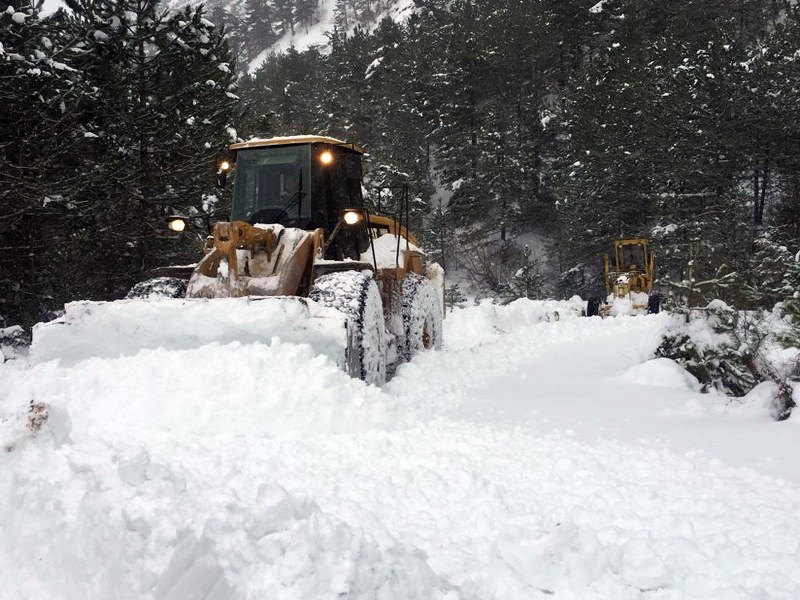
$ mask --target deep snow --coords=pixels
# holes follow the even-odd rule
[[[669,315],[581,319],[565,304],[518,301],[506,307],[486,304],[449,313],[445,323],[445,350],[418,355],[381,389],[351,379],[310,347],[273,338],[260,342],[205,343],[172,352],[152,346],[136,354],[57,363],[9,361],[0,370],[0,458],[0,598],[588,598],[800,598],[800,465],[797,460],[798,418],[778,424],[769,418],[763,386],[741,401],[699,393],[693,379],[668,359],[649,360]],[[28,403],[47,403],[49,418],[36,436],[26,430]]]

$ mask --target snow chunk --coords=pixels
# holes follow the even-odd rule
[[[684,388],[694,391],[699,391],[702,387],[698,380],[673,360],[666,358],[656,358],[631,368],[621,376],[622,380],[635,384],[666,387]]]
[[[597,3],[591,7],[589,8],[589,12],[593,14],[597,14],[601,13],[607,0],[602,0]]]
[[[27,17],[28,16],[24,13],[20,12],[14,12],[11,17],[14,22],[18,24],[24,24],[25,21]]]
[[[640,538],[626,543],[622,548],[622,576],[624,580],[633,586],[642,590],[654,590],[671,586],[673,579],[663,560],[656,552],[650,543]]]

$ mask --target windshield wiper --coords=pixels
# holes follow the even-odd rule
[[[302,199],[306,194],[303,190],[303,174],[302,170],[299,172],[298,191],[290,197],[286,204],[281,208],[288,214],[296,205],[298,208],[298,218],[302,212]]]

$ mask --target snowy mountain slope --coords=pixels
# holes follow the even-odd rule
[[[563,305],[522,301],[503,307],[486,304],[450,313],[445,322],[446,350],[419,355],[380,390],[350,379],[308,347],[284,342],[213,344],[177,351],[154,349],[116,359],[93,358],[73,365],[5,363],[0,373],[0,467],[0,598],[491,598],[796,598],[800,592],[800,466],[793,456],[799,431],[797,418],[776,424],[765,414],[758,392],[737,408],[722,398],[697,393],[693,380],[668,360],[647,361],[669,316],[606,319],[574,317]],[[49,404],[49,418],[37,436],[26,431],[27,407],[30,401]]]
[[[274,43],[260,50],[250,49],[250,54],[255,54],[255,58],[249,61],[246,71],[251,74],[257,72],[270,53],[277,53],[284,52],[292,47],[299,51],[305,50],[313,46],[325,47],[328,43],[327,34],[334,31],[336,24],[336,0],[320,0],[314,13],[314,23],[299,26],[293,31],[287,31]],[[387,2],[376,2],[377,12],[365,20],[354,17],[348,23],[346,29],[351,32],[357,26],[368,30],[385,18],[389,18],[396,21],[404,21],[414,10],[415,6],[413,0],[395,0]]]

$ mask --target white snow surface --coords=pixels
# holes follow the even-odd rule
[[[650,360],[669,315],[593,319],[576,317],[573,304],[519,300],[507,306],[483,304],[447,313],[444,350],[419,354],[380,389],[349,378],[330,360],[305,344],[275,338],[217,342],[205,340],[177,349],[154,346],[116,356],[73,356],[47,361],[39,349],[0,368],[0,599],[346,598],[787,599],[800,597],[800,468],[797,458],[798,418],[776,424],[763,409],[771,393],[766,383],[741,400],[697,392],[697,383],[669,359]],[[47,417],[38,433],[28,429],[29,403],[46,403]],[[85,330],[87,348],[115,331]]]
[[[264,298],[244,297],[243,298],[181,299],[166,298],[142,300],[123,300],[112,302],[75,302],[65,305],[65,314],[56,320],[34,326],[30,357],[32,362],[39,363],[59,358],[62,365],[69,366],[90,358],[112,358],[135,355],[143,349],[202,349],[210,344],[224,344],[233,342],[266,344],[273,340],[311,344],[317,353],[336,358],[343,354],[346,343],[345,319],[338,311],[299,298],[273,297]]]

